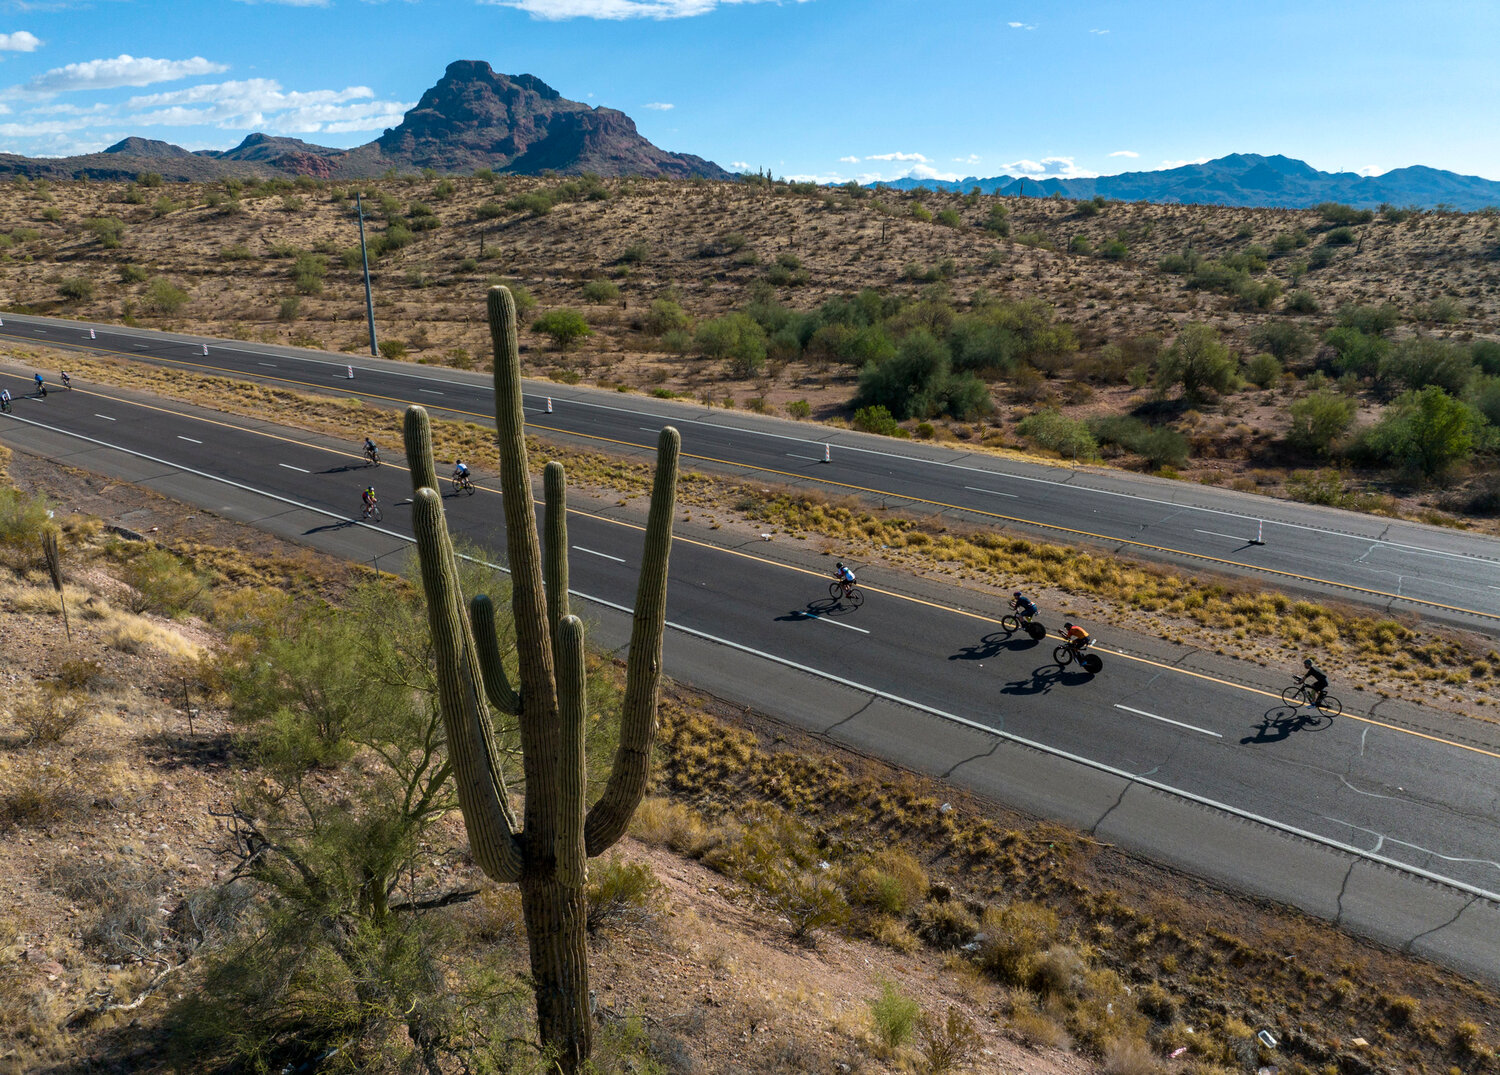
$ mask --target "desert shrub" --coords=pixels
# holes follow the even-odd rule
[[[1069,241],[1068,252],[1076,254],[1086,254],[1090,253],[1092,249],[1092,245],[1087,237],[1082,235],[1076,235]]]
[[[301,298],[296,295],[283,297],[278,306],[277,316],[279,320],[286,322],[295,320],[301,312]]]
[[[1163,394],[1172,387],[1181,385],[1183,397],[1188,400],[1199,400],[1210,394],[1222,394],[1234,389],[1237,379],[1237,364],[1234,357],[1220,339],[1217,329],[1202,322],[1185,325],[1174,342],[1161,357],[1157,366],[1157,389]]]
[[[1357,445],[1359,453],[1379,462],[1433,478],[1442,474],[1455,464],[1467,460],[1472,453],[1484,419],[1472,406],[1450,396],[1434,384],[1421,390],[1408,391],[1392,403],[1378,423],[1366,431]]]
[[[92,794],[100,790],[88,773],[80,772],[76,764],[56,762],[46,758],[35,758],[20,762],[9,769],[4,785],[0,789],[0,834],[14,828],[54,824],[82,813],[86,808]]]
[[[164,315],[172,315],[178,313],[189,300],[188,292],[177,286],[165,277],[153,277],[148,285],[143,300],[143,305],[150,311]]]
[[[1413,317],[1420,321],[1445,324],[1454,324],[1464,319],[1468,313],[1467,307],[1461,302],[1449,296],[1441,296],[1428,303],[1421,303],[1414,308]]]
[[[132,593],[126,598],[126,606],[134,613],[148,612],[171,617],[183,615],[193,609],[208,587],[208,581],[168,550],[151,547],[142,550],[126,561],[121,570],[121,580],[131,587]]]
[[[1017,432],[1039,447],[1051,450],[1066,458],[1089,459],[1097,456],[1097,444],[1086,422],[1066,417],[1056,410],[1049,409],[1035,412],[1023,418],[1017,425]]]
[[[17,698],[11,714],[12,721],[23,733],[28,742],[50,744],[59,742],[86,721],[90,715],[86,697],[58,683],[48,683]]]
[[[323,280],[328,268],[328,260],[324,255],[305,252],[301,252],[296,257],[289,271],[294,283],[294,287],[297,293],[303,295],[316,295],[321,293],[323,288]]]
[[[869,362],[861,369],[856,406],[883,406],[899,419],[947,414],[964,420],[993,409],[987,388],[970,373],[953,373],[948,345],[925,329],[918,328],[908,333],[897,346],[895,355],[883,360]]]
[[[1164,426],[1153,427],[1133,416],[1108,416],[1091,420],[1087,423],[1089,431],[1100,445],[1115,445],[1143,456],[1149,469],[1156,470],[1165,467],[1179,467],[1187,461],[1190,453],[1190,441],[1181,433]]]
[[[685,329],[672,329],[663,333],[660,339],[660,344],[663,350],[676,354],[684,354],[692,345],[692,334]]]
[[[593,934],[605,928],[621,926],[650,919],[658,913],[663,896],[663,886],[656,878],[649,864],[644,862],[628,862],[615,855],[600,864],[591,865],[585,896],[586,904],[586,929]]]
[[[1262,389],[1268,389],[1278,381],[1282,374],[1282,364],[1273,354],[1263,353],[1253,356],[1247,362],[1245,368],[1245,379]]]
[[[64,299],[72,301],[86,301],[92,299],[94,294],[94,284],[88,277],[79,276],[65,279],[58,285],[58,293]]]
[[[786,407],[787,414],[791,417],[798,419],[805,419],[811,416],[811,407],[809,402],[805,398],[787,402]]]
[[[168,923],[158,911],[158,899],[167,887],[167,876],[128,849],[99,861],[64,859],[48,875],[47,885],[85,909],[83,941],[109,960],[122,961],[146,958],[160,951],[168,937]]]
[[[487,201],[479,206],[476,211],[476,218],[482,221],[494,220],[504,215],[506,211],[505,207],[493,201]]]
[[[698,328],[693,337],[696,349],[707,358],[726,360],[737,375],[747,377],[763,367],[767,351],[767,339],[765,331],[753,317],[743,312],[736,312],[703,323]]]
[[[411,244],[415,239],[414,232],[398,219],[390,222],[384,232],[368,243],[371,256],[377,258],[385,254],[399,250]]]
[[[925,1075],[940,1075],[966,1066],[983,1049],[984,1041],[974,1024],[957,1006],[949,1004],[944,1020],[940,1020],[924,1014],[917,1023],[918,1047]]]
[[[1472,390],[1472,401],[1475,408],[1495,430],[1500,430],[1500,377],[1480,377],[1475,380]]]
[[[119,271],[119,278],[122,283],[130,284],[143,282],[147,280],[149,275],[145,267],[132,263],[121,264]]]
[[[981,225],[984,229],[992,232],[998,236],[1004,237],[1010,234],[1009,210],[1005,205],[997,202],[991,205]]]
[[[917,1001],[904,995],[895,983],[887,979],[882,981],[880,995],[869,1002],[875,1032],[879,1041],[888,1048],[898,1048],[913,1039],[921,1013],[921,1008]]]
[[[1300,325],[1293,322],[1277,320],[1265,323],[1252,332],[1250,338],[1252,345],[1284,362],[1294,363],[1306,357],[1317,343],[1313,335]]]
[[[806,940],[819,930],[842,927],[849,922],[850,909],[844,894],[832,880],[821,872],[799,872],[774,878],[770,885],[769,900],[773,908],[791,923],[793,937]]]
[[[887,915],[904,916],[926,897],[928,886],[926,874],[918,861],[902,849],[892,848],[877,853],[871,860],[856,871],[849,886],[852,898],[858,903]]]
[[[1492,340],[1474,340],[1470,346],[1471,356],[1475,364],[1482,373],[1491,376],[1500,376],[1500,342]]]
[[[1400,311],[1393,303],[1385,303],[1378,307],[1351,303],[1346,303],[1339,308],[1336,323],[1337,327],[1353,328],[1367,335],[1383,335],[1402,321]]]
[[[856,430],[890,436],[904,437],[908,435],[887,408],[881,405],[862,407],[855,411],[851,423]]]
[[[1374,212],[1368,209],[1360,210],[1341,203],[1325,202],[1316,206],[1315,210],[1326,223],[1337,225],[1359,225],[1371,222],[1374,218]]]
[[[619,261],[626,264],[644,264],[648,262],[651,256],[649,247],[645,243],[637,242],[626,246],[619,257]]]
[[[1018,233],[1015,237],[1015,242],[1030,248],[1055,251],[1056,247],[1050,238],[1043,233],[1037,232]]]
[[[405,341],[392,338],[380,339],[377,346],[381,357],[391,360],[399,360],[405,358],[408,354],[409,349]]]
[[[1290,408],[1291,423],[1287,438],[1289,442],[1299,449],[1321,455],[1329,454],[1337,441],[1347,431],[1353,420],[1356,409],[1355,401],[1338,392],[1324,390],[1312,393],[1294,402]]]
[[[9,566],[18,569],[28,567],[41,560],[44,534],[54,526],[51,520],[53,510],[46,498],[24,494],[16,488],[0,488],[0,559]]]
[[[86,222],[85,227],[101,244],[105,249],[115,249],[121,245],[126,226],[124,222],[114,217],[91,218]]]
[[[1331,364],[1334,372],[1342,374],[1351,373],[1357,377],[1374,377],[1392,346],[1390,342],[1377,334],[1368,334],[1353,326],[1340,326],[1330,330],[1324,337],[1324,341],[1334,352],[1334,358]]]
[[[983,968],[1008,984],[1030,986],[1042,963],[1041,957],[1058,939],[1059,923],[1056,913],[1043,905],[1029,902],[1016,902],[1005,906],[986,908],[982,921],[984,936],[976,958]]]
[[[602,304],[611,303],[618,300],[620,296],[620,288],[611,281],[600,279],[586,281],[582,289],[582,295],[585,301],[595,304]]]
[[[1339,227],[1326,232],[1323,241],[1325,245],[1332,246],[1351,245],[1356,241],[1351,229],[1347,227]]]
[[[1099,251],[1100,256],[1108,260],[1122,260],[1129,256],[1129,246],[1119,238],[1105,244]]]
[[[576,342],[592,334],[592,330],[580,312],[566,308],[560,308],[549,311],[534,321],[531,327],[535,331],[551,337],[555,345],[560,349],[566,351]]]
[[[1111,1041],[1106,1047],[1103,1058],[1103,1075],[1154,1075],[1164,1069],[1145,1042],[1132,1038],[1121,1038]]]
[[[962,224],[962,220],[960,215],[955,209],[944,209],[937,214],[936,219],[937,223],[952,228],[959,228]]]
[[[1321,307],[1312,293],[1306,290],[1300,289],[1289,294],[1284,302],[1283,309],[1289,312],[1304,314],[1314,314],[1319,312]]]
[[[1421,389],[1434,384],[1455,398],[1463,395],[1476,373],[1470,350],[1461,345],[1427,337],[1410,337],[1399,341],[1378,363],[1375,375],[1382,386],[1394,385],[1407,389]]]

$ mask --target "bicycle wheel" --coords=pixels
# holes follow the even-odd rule
[[[476,487],[472,479],[464,481],[461,487],[461,491],[471,496],[475,493]]]
[[[836,602],[841,601],[843,594],[842,583],[835,581],[829,585],[829,597]]]
[[[1303,687],[1299,685],[1293,684],[1283,689],[1281,696],[1283,703],[1288,706],[1294,708],[1300,708],[1304,702]]]
[[[851,587],[848,594],[849,603],[856,609],[862,606],[864,602],[864,595],[862,591],[857,588]]]
[[[1073,658],[1073,653],[1070,647],[1062,645],[1055,648],[1054,653],[1054,661],[1060,666],[1066,666]]]
[[[1013,633],[1021,629],[1022,624],[1018,617],[1012,614],[1009,614],[1002,617],[1000,622],[1003,629],[1009,633]]]
[[[1342,714],[1342,706],[1339,700],[1328,694],[1316,706],[1318,712],[1324,717],[1330,720]]]
[[[372,507],[368,513],[368,517],[375,522],[380,522],[382,519],[382,509],[377,505]]]
[[[1102,669],[1102,659],[1095,654],[1087,653],[1080,656],[1080,663],[1085,670],[1091,675],[1098,674]]]

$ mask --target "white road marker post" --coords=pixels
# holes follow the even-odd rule
[[[825,451],[823,461],[825,463],[831,463],[831,449],[829,443],[825,441]]]
[[[89,339],[92,340],[96,339],[96,333],[95,329],[91,328],[89,330]]]
[[[547,397],[545,404],[545,413],[550,414],[554,412],[552,397]]]
[[[206,343],[201,346],[201,356],[207,357],[209,352],[208,350],[208,346]]]
[[[354,379],[354,372],[351,364],[346,366],[347,379]]]
[[[1257,537],[1251,540],[1250,544],[1257,546],[1263,546],[1265,543],[1263,539],[1263,520],[1258,520]]]

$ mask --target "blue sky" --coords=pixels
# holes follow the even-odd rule
[[[364,143],[396,123],[453,59],[481,59],[503,73],[533,73],[570,98],[624,110],[663,149],[701,154],[723,165],[823,180],[1093,175],[1162,167],[1236,152],[1285,153],[1323,169],[1377,173],[1416,163],[1500,180],[1500,3],[1267,0],[1255,3],[1002,0],[0,0],[0,151],[51,156],[96,151],[129,134],[161,139],[192,149],[231,147],[255,130],[341,147]]]

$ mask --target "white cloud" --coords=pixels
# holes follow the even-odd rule
[[[26,91],[36,93],[105,89],[127,86],[142,86],[157,82],[175,80],[191,76],[224,72],[228,67],[198,57],[182,60],[161,60],[123,54],[117,58],[92,60],[53,69],[35,77],[22,88]]]
[[[36,36],[27,31],[19,31],[12,33],[0,33],[0,51],[29,52],[35,51],[42,43]]]
[[[1095,35],[1106,35],[1110,33],[1110,31],[1106,29],[1090,29],[1088,33]]]
[[[374,92],[369,87],[353,86],[340,90],[284,91],[276,80],[254,79],[193,86],[180,90],[131,97],[124,106],[133,112],[126,122],[159,126],[190,126],[211,125],[225,129],[262,128],[273,132],[299,134],[320,132],[335,133],[376,130],[400,124],[404,112],[414,104],[373,100]]]
[[[839,158],[840,163],[859,163],[860,159],[858,156],[845,156]]]
[[[1164,169],[1172,169],[1192,165],[1205,163],[1210,159],[1206,157],[1195,158],[1197,159],[1163,160],[1160,166]]]
[[[1139,157],[1139,153],[1134,151],[1126,150],[1122,150],[1109,153],[1108,157],[1121,157],[1134,159]]]
[[[1356,169],[1356,174],[1365,177],[1377,176],[1383,174],[1384,170],[1377,166],[1364,166]]]
[[[748,162],[738,161],[731,162],[731,167],[737,171],[742,172],[748,172],[750,169]]]
[[[1007,24],[1010,28],[1030,31],[1036,29],[1035,24],[1028,24],[1017,21],[1012,21]]]
[[[667,19],[690,17],[710,13],[722,4],[759,3],[768,0],[478,0],[481,4],[506,7],[524,11],[536,19],[552,21],[580,18],[619,20],[638,18]],[[809,0],[794,0],[801,4]],[[782,0],[769,0],[778,3]]]
[[[1050,156],[1038,161],[1022,159],[1000,166],[1003,173],[1032,178],[1094,178],[1098,173],[1078,167],[1072,157]]]
[[[239,0],[239,2],[249,4],[271,3],[288,6],[309,7],[325,7],[330,6],[330,0]]]
[[[981,162],[981,158],[972,153],[966,157],[952,159],[954,163],[966,164],[973,165]]]
[[[910,170],[907,174],[906,178],[939,180],[947,182],[954,182],[964,177],[954,172],[943,172],[925,165],[918,165]]]
[[[644,105],[643,107],[650,110],[665,111],[669,111],[674,109],[675,105],[671,103],[659,102],[652,102]]]
[[[923,154],[915,153],[894,152],[892,153],[880,154],[867,156],[865,160],[895,161],[928,163],[928,159]]]

